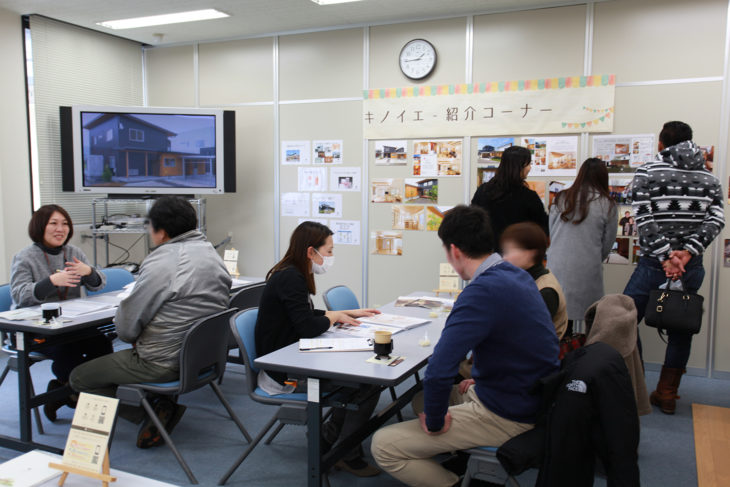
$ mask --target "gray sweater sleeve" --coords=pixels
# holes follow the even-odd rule
[[[23,250],[13,257],[11,268],[11,277],[10,279],[11,293],[14,304],[18,307],[27,307],[40,304],[48,295],[37,297],[35,291],[36,285],[42,282],[36,283],[33,279],[33,275],[30,261],[24,257]],[[51,291],[56,291],[54,286]],[[50,284],[49,278],[47,283]]]
[[[166,254],[153,252],[145,260],[140,269],[139,276],[129,297],[123,300],[120,304],[115,317],[115,327],[120,339],[129,343],[134,343],[159,310],[161,306],[171,298],[171,289],[174,276],[175,262]]]

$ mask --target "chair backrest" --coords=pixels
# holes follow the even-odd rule
[[[358,300],[355,294],[346,286],[340,285],[329,289],[323,294],[323,299],[328,310],[333,311],[340,311],[360,308]]]
[[[10,310],[12,306],[12,300],[10,286],[11,285],[8,284],[0,286],[0,312],[2,312]]]
[[[112,292],[121,290],[128,284],[134,281],[134,277],[130,272],[125,269],[119,268],[108,268],[99,270],[106,276],[106,286],[100,290],[87,292],[87,296],[99,295],[97,294]]]
[[[236,311],[229,309],[204,318],[193,324],[184,337],[180,355],[180,394],[195,390],[222,376],[225,370],[230,332],[229,323],[230,318]]]
[[[255,368],[254,363],[257,357],[255,338],[255,329],[258,316],[258,308],[251,308],[238,312],[230,318],[230,328],[239,348],[246,371],[246,386],[250,395],[257,387],[257,379],[258,369]]]
[[[248,285],[238,291],[230,298],[229,307],[232,308],[236,308],[239,310],[244,310],[255,307],[258,307],[266,284],[265,282]]]

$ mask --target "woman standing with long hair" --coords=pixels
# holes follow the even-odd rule
[[[551,244],[547,253],[548,266],[558,279],[565,293],[569,320],[582,320],[588,307],[603,297],[604,293],[602,263],[608,255],[616,239],[618,221],[617,206],[610,196],[608,182],[608,173],[604,162],[597,158],[589,158],[583,163],[572,186],[558,194],[550,210],[550,226]]]
[[[501,235],[505,228],[515,223],[526,222],[533,222],[538,224],[549,236],[548,219],[543,202],[537,194],[527,186],[525,180],[530,170],[532,156],[529,150],[520,146],[513,146],[506,149],[503,153],[500,164],[494,177],[489,181],[479,186],[472,200],[472,204],[481,207],[488,212],[495,237],[495,241],[499,242]]]

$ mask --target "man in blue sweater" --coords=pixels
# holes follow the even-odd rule
[[[559,345],[550,316],[534,281],[528,273],[504,261],[494,250],[494,238],[487,213],[478,207],[457,206],[446,214],[438,233],[446,252],[448,260],[463,279],[471,281],[458,298],[433,353],[423,381],[425,409],[418,420],[400,423],[383,428],[373,436],[372,453],[381,468],[409,486],[451,487],[459,481],[458,476],[431,459],[437,454],[481,446],[499,446],[509,439],[532,428],[537,414],[539,398],[528,393],[536,381],[558,370]],[[453,379],[457,374],[460,361],[470,350],[474,354],[473,379],[453,389]]]

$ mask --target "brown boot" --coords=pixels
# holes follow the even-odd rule
[[[660,378],[657,384],[656,389],[650,396],[650,403],[660,408],[661,411],[666,414],[674,414],[676,409],[676,399],[681,398],[677,394],[682,375],[686,372],[684,369],[674,368],[669,368],[663,366],[661,372]]]

